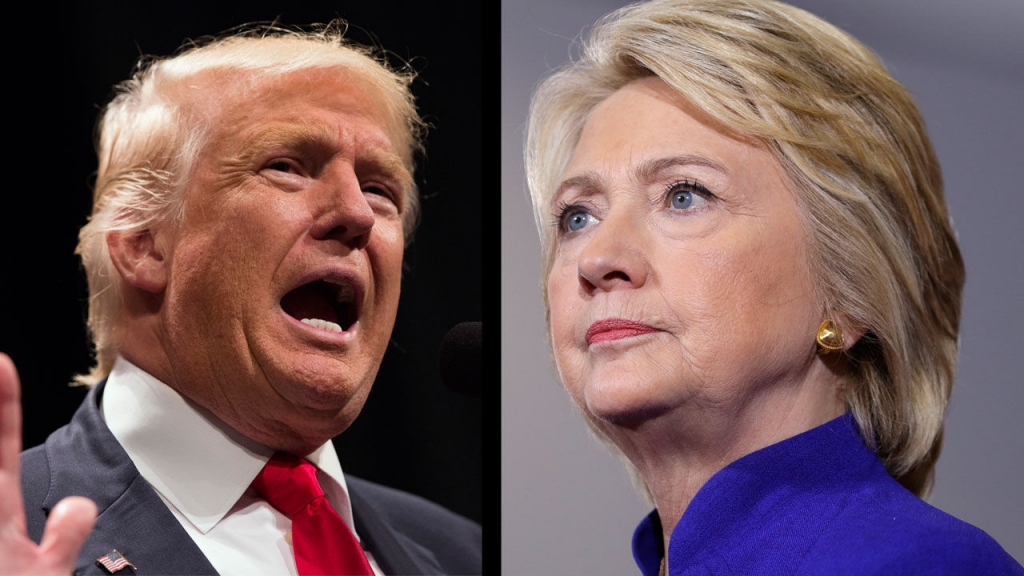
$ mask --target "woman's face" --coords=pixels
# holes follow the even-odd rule
[[[552,225],[557,227],[553,264],[547,282],[552,337],[558,371],[572,398],[593,420],[629,427],[684,407],[728,412],[757,406],[770,395],[792,393],[807,379],[815,352],[814,334],[823,315],[812,285],[805,235],[795,194],[773,156],[762,146],[730,136],[659,79],[651,78],[632,82],[609,97],[590,116],[554,199]]]

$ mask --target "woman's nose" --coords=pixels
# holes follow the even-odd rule
[[[581,286],[589,292],[600,291],[608,291],[623,288],[639,288],[646,282],[650,274],[649,262],[644,247],[642,224],[628,217],[608,215],[604,220],[597,224],[586,239],[578,261],[578,275]]]

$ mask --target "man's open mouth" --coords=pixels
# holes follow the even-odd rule
[[[293,289],[281,299],[281,308],[289,315],[304,323],[317,328],[334,332],[348,331],[358,318],[357,300],[355,288],[348,284],[337,284],[322,280],[316,280]]]

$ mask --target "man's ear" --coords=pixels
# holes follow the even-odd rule
[[[111,231],[106,234],[106,240],[110,256],[116,269],[127,283],[139,289],[153,293],[162,293],[166,287],[168,274],[166,255],[150,229],[131,231]]]

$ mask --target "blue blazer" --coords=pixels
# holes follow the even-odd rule
[[[44,444],[22,453],[21,476],[29,537],[39,543],[48,513],[59,500],[70,495],[86,496],[96,503],[99,511],[96,526],[81,550],[73,574],[109,574],[95,561],[116,548],[136,567],[121,570],[117,574],[216,574],[215,570],[146,480],[142,477],[106,425],[98,409],[104,382],[92,389],[70,423],[53,433]],[[481,574],[481,530],[480,525],[419,497],[346,475],[357,533],[386,574]]]
[[[880,458],[862,441],[854,418],[849,413],[814,429],[742,457],[711,477],[693,498],[670,536],[668,565],[671,576],[724,575],[941,575],[1024,575],[1024,569],[986,533],[931,506],[901,486],[887,472]],[[663,552],[661,524],[656,510],[641,523],[634,534],[633,552],[643,575],[656,576]]]

